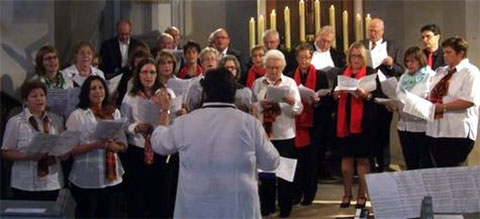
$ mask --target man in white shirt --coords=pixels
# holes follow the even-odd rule
[[[463,39],[459,37],[453,37],[446,40],[442,43],[442,47],[444,59],[447,66],[438,68],[432,82],[432,88],[429,99],[435,104],[435,120],[427,122],[427,127],[426,134],[431,137],[429,149],[436,167],[447,167],[460,166],[466,159],[475,144],[479,119],[480,91],[480,72],[478,68],[469,62],[467,58],[468,43]]]
[[[331,47],[333,42],[335,38],[335,30],[330,26],[323,26],[319,31],[316,36],[316,40],[314,43],[314,52],[312,58],[311,64],[314,65],[317,70],[322,70],[332,68],[343,68],[345,65],[345,54],[342,52],[335,49]]]
[[[128,64],[128,57],[133,51],[140,43],[140,42],[132,38],[131,37],[131,25],[130,21],[126,20],[120,20],[116,26],[117,36],[111,39],[107,40],[102,43],[100,51],[101,61],[100,69],[103,71],[107,80],[111,78],[120,73],[122,68],[126,67]]]
[[[152,135],[152,146],[155,152],[165,155],[180,152],[180,170],[174,218],[261,218],[256,176],[257,168],[269,171],[276,169],[279,164],[279,154],[267,137],[261,123],[253,117],[235,108],[233,103],[236,89],[234,77],[226,68],[212,70],[205,76],[204,85],[206,99],[202,108],[176,119],[172,126],[168,127],[169,121],[169,100],[167,94],[163,91],[157,93],[156,102],[160,109],[157,127]]]

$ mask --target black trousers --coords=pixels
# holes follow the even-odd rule
[[[418,132],[398,131],[399,136],[402,150],[403,154],[408,170],[423,168],[429,168],[433,167],[433,165],[428,147],[428,138],[425,134],[425,132]]]
[[[71,191],[77,205],[76,208],[76,214],[77,218],[115,218],[114,210],[116,205],[115,193],[121,191],[121,184],[104,188],[98,189],[86,189],[78,187],[71,183]]]
[[[375,149],[375,158],[377,165],[378,163],[378,168],[376,168],[376,172],[382,172],[388,169],[390,162],[390,129],[392,118],[392,113],[387,111],[384,106],[377,106],[379,107],[377,115],[378,115],[377,120],[376,130]]]
[[[31,200],[50,201],[55,201],[57,198],[60,190],[44,191],[28,191],[12,188],[13,198],[16,200]]]
[[[144,161],[144,149],[133,145],[129,145],[126,155],[125,163],[128,167],[125,175],[127,206],[127,213],[129,218],[168,218],[173,216],[173,206],[171,203],[171,196],[173,169],[169,158],[169,163],[166,163],[167,156],[154,155],[154,163],[148,166]]]
[[[293,192],[295,188],[294,184],[292,183],[277,177],[276,184],[272,181],[276,179],[264,180],[261,179],[260,191],[262,204],[262,207],[266,207],[270,208],[275,205],[274,201],[277,199],[280,210],[280,215],[288,216],[292,209]],[[281,157],[292,158],[296,159],[296,154],[294,146],[294,139],[288,139],[286,140],[272,140],[273,144],[278,151]],[[275,190],[275,186],[276,188],[277,198],[272,197],[273,193],[272,190]]]
[[[429,137],[429,149],[432,156],[434,167],[452,167],[461,166],[466,159],[473,148],[475,142],[468,138],[435,138]]]
[[[297,169],[295,175],[295,179],[294,181],[296,188],[294,195],[294,200],[299,201],[303,198],[302,203],[310,203],[314,200],[317,189],[318,179],[318,160],[317,162],[318,154],[317,145],[312,144],[305,147],[297,148],[296,149],[298,157]]]

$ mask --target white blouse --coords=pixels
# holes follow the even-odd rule
[[[399,131],[416,132],[426,132],[426,123],[427,121],[410,115],[405,113],[402,113],[401,108],[399,111],[400,117],[397,123],[397,128]],[[430,90],[432,89],[431,84],[432,77],[435,75],[435,71],[429,68],[425,74],[424,79],[413,87],[409,92],[414,94],[422,98],[427,99]],[[405,74],[408,74],[408,69],[400,78],[396,91],[398,95],[398,93],[402,92],[400,88],[402,79],[404,78]]]
[[[480,93],[480,72],[478,68],[470,63],[468,59],[464,59],[456,66],[457,72],[452,75],[450,81],[447,95],[443,97],[443,103],[449,103],[458,99],[470,102],[474,104],[474,106],[461,110],[449,110],[444,113],[442,118],[427,122],[427,126],[426,135],[436,138],[468,138],[474,141],[476,140],[479,117]],[[449,66],[447,66],[437,68],[436,74],[433,78],[432,83],[432,89],[448,72]]]
[[[75,64],[70,66],[62,70],[61,72],[65,80],[67,87],[75,87],[74,83],[78,85],[80,87],[82,86],[87,77],[80,76],[79,72]],[[99,76],[104,79],[105,79],[104,73],[99,69],[92,66],[91,67],[91,75],[95,75]]]
[[[56,164],[49,166],[49,171],[48,175],[42,177],[38,176],[37,167],[37,161],[18,160],[13,162],[11,173],[11,187],[14,188],[26,191],[48,191],[61,189],[63,186],[63,177],[59,160],[57,159]],[[34,135],[37,131],[31,125],[28,120],[32,115],[26,107],[24,111],[8,120],[3,139],[2,150],[14,149],[19,150],[28,146]],[[54,122],[62,120],[59,117],[50,113],[45,114],[49,120],[49,134],[59,134],[63,129],[61,126],[61,122]],[[43,133],[43,121],[37,118],[36,118],[39,130]]]
[[[122,165],[117,154],[115,152],[117,180],[109,182],[106,178],[105,162],[106,150],[104,149],[95,149],[85,153],[74,156],[74,159],[71,171],[69,177],[70,182],[81,188],[89,189],[94,188],[103,188],[116,185],[122,182],[122,176],[124,172]],[[92,109],[76,109],[69,117],[66,124],[68,130],[81,132],[80,143],[85,144],[91,143],[97,140],[92,137],[97,124],[97,120],[94,115]],[[114,114],[114,119],[120,119],[121,115],[119,110],[116,110]],[[124,134],[123,137],[115,140],[126,142]]]
[[[281,114],[276,117],[275,121],[272,126],[273,130],[271,140],[280,140],[291,139],[296,136],[295,129],[295,116],[300,115],[303,109],[299,92],[298,87],[295,81],[291,78],[287,77],[282,74],[281,77],[281,82],[277,86],[279,87],[284,86],[288,86],[290,89],[291,95],[293,95],[295,102],[292,106],[284,102],[280,103],[279,104],[281,110]],[[264,76],[259,78],[254,82],[253,87],[253,91],[256,101],[258,101],[257,105],[259,109],[259,113],[263,111],[263,108],[259,102],[265,99],[266,94],[268,86],[273,86],[273,85],[266,83],[266,77]],[[263,114],[260,114],[260,120],[263,121]]]

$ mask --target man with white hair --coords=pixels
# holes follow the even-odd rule
[[[286,62],[286,65],[284,71],[286,73],[288,73],[292,71],[296,68],[296,63],[294,55],[292,52],[285,50],[280,48],[280,35],[278,31],[273,29],[269,29],[264,32],[262,36],[264,46],[269,50],[276,49],[280,51],[284,54]]]
[[[311,64],[314,65],[317,70],[322,70],[330,68],[343,68],[345,65],[345,54],[342,52],[335,49],[331,47],[333,42],[335,38],[335,31],[332,27],[327,25],[321,28],[318,32],[316,36],[316,40],[314,43],[314,52],[312,58]]]
[[[174,50],[175,48],[175,44],[174,39],[170,34],[166,33],[161,33],[159,37],[157,38],[156,47],[152,49],[152,51],[151,52],[154,57],[160,52],[165,49],[168,50]]]
[[[168,26],[164,32],[172,36],[173,38],[173,42],[174,46],[173,50],[181,50],[181,44],[180,46],[181,36],[180,30],[177,27],[173,26]]]
[[[296,135],[295,130],[295,116],[300,115],[303,109],[298,88],[296,82],[291,78],[286,76],[282,73],[286,65],[285,57],[281,51],[273,49],[265,53],[264,62],[266,70],[265,76],[258,78],[253,85],[253,92],[257,102],[258,112],[263,112],[259,117],[267,134],[275,147],[279,152],[282,157],[296,159],[294,141]],[[278,200],[280,212],[280,217],[289,217],[292,208],[293,192],[294,187],[292,183],[282,179],[266,175],[265,177],[260,176],[261,183],[260,190],[261,205],[262,215],[265,216],[275,212],[276,191],[278,191]],[[280,102],[271,101],[267,95],[268,87],[287,87],[289,91]],[[275,179],[277,182],[278,187],[275,184]]]

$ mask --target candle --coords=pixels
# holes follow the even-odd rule
[[[299,4],[299,8],[300,32],[300,42],[305,42],[305,5],[303,0],[300,0]]]
[[[370,37],[368,35],[369,31],[369,27],[371,20],[370,14],[367,14],[366,18],[365,16],[365,34],[366,38]]]
[[[333,5],[332,4],[329,10],[330,26],[335,30],[336,30],[335,25],[335,9]],[[332,47],[336,48],[336,42],[335,37],[332,43]]]
[[[255,45],[255,21],[253,17],[252,17],[249,22],[249,38],[250,48],[253,48]]]
[[[258,17],[258,24],[257,28],[258,26],[257,32],[258,30],[257,37],[258,44],[263,45],[263,41],[262,37],[264,30],[264,19],[263,15],[260,15],[259,19]]]
[[[345,10],[342,15],[343,19],[342,18],[343,24],[343,43],[344,51],[347,52],[348,50],[349,45],[348,32],[348,12]]]
[[[290,28],[290,11],[288,7],[286,7],[284,11],[285,29],[285,46],[288,51],[291,47],[291,43]]]
[[[276,14],[275,10],[272,10],[271,14],[270,15],[270,29],[275,30],[276,30]]]
[[[362,37],[363,33],[362,35],[362,30],[361,17],[359,13],[357,13],[355,21],[355,37],[356,41],[359,41],[363,39]]]
[[[321,15],[320,17],[320,4],[319,0],[315,0],[314,4],[315,14],[315,34],[317,34],[320,30],[321,26],[320,19]]]

